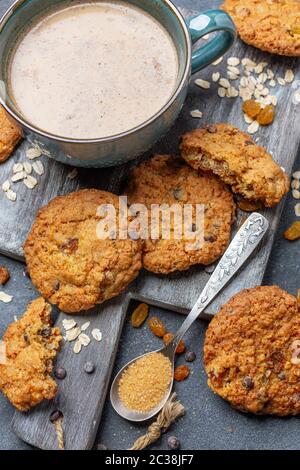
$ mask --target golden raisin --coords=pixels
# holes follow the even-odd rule
[[[190,370],[188,366],[186,365],[181,365],[177,367],[176,368],[174,372],[174,379],[177,381],[182,381],[187,379],[190,373]]]
[[[288,240],[292,241],[296,240],[300,238],[300,221],[295,221],[284,233],[284,237]]]
[[[261,107],[259,103],[252,99],[248,100],[246,100],[243,104],[242,108],[245,114],[247,114],[251,119],[256,118],[256,116],[260,113],[261,109]]]
[[[158,317],[154,316],[148,320],[148,325],[150,329],[155,336],[160,337],[162,338],[166,333],[166,329],[164,325],[159,319]]]
[[[260,111],[256,118],[257,122],[261,125],[265,126],[270,124],[273,122],[275,114],[275,109],[273,105],[268,105]]]
[[[10,276],[8,270],[4,267],[0,266],[0,285],[3,285],[9,280]]]
[[[167,333],[163,336],[163,340],[165,344],[166,345],[170,343],[174,337],[174,334],[172,333]],[[185,343],[181,340],[178,345],[176,349],[176,353],[178,354],[182,354],[185,351],[186,347],[185,348]]]
[[[142,303],[138,305],[138,306],[133,312],[131,318],[131,323],[134,328],[138,328],[142,326],[148,316],[149,312],[149,306],[144,303]]]
[[[242,199],[238,201],[238,206],[242,211],[249,212],[253,212],[262,208],[262,204],[260,202],[256,201],[250,201],[246,199]]]

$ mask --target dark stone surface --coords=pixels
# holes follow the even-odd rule
[[[202,346],[206,323],[200,322],[191,329],[185,339],[189,350],[195,351],[197,355],[196,362],[189,364],[193,373],[186,382],[178,383],[175,388],[178,396],[186,408],[186,415],[173,425],[169,434],[177,437],[181,442],[181,449],[299,449],[299,417],[282,419],[270,417],[256,417],[242,414],[231,409],[229,405],[216,396],[208,389],[202,363]],[[300,241],[290,243],[283,239],[282,233],[294,219],[294,200],[289,196],[283,213],[265,278],[265,284],[277,284],[294,295],[300,287],[299,272],[299,257]],[[8,325],[14,320],[14,315],[18,316],[22,314],[28,302],[36,297],[37,293],[32,286],[29,278],[24,275],[24,265],[4,257],[0,255],[0,264],[9,268],[11,279],[3,290],[15,296],[13,302],[6,305],[0,302],[0,338]],[[147,426],[133,425],[117,416],[107,400],[97,441],[110,449],[128,449],[136,438],[146,432]],[[145,326],[138,330],[133,330],[127,320],[125,324],[114,373],[129,360],[145,351],[157,348],[161,343],[159,339],[153,337]],[[11,422],[14,410],[1,394],[0,399],[0,450],[17,449],[31,449],[15,436],[11,428]],[[160,315],[170,331],[176,331],[182,320],[180,315],[155,308],[151,312]],[[180,0],[177,4],[193,9],[200,5],[202,10],[211,5],[210,1]],[[168,432],[153,449],[167,449]],[[1,0],[1,8],[13,2],[10,0]],[[295,168],[300,169],[300,153]],[[178,363],[184,363],[184,357],[180,357]]]

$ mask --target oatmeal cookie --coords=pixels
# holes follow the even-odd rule
[[[232,196],[225,185],[214,176],[195,171],[182,160],[168,155],[156,155],[150,160],[142,163],[133,170],[125,193],[128,197],[129,204],[142,203],[150,210],[152,204],[160,205],[166,203],[169,207],[176,203],[181,209],[184,204],[191,204],[194,209],[193,219],[191,225],[191,232],[198,229],[193,226],[196,218],[195,211],[196,204],[204,205],[204,243],[197,244],[194,238],[191,243],[191,237],[178,239],[174,235],[174,217],[170,217],[171,239],[163,239],[160,225],[158,240],[150,234],[144,245],[143,260],[143,265],[147,270],[155,273],[166,274],[179,270],[186,270],[191,266],[197,264],[209,265],[221,256],[227,247],[230,239],[231,227],[234,218],[235,208]]]
[[[300,56],[300,5],[299,0],[225,0],[222,8],[231,15],[241,38],[244,42],[265,51],[275,54],[286,56]]]
[[[1,163],[8,159],[12,153],[15,147],[21,139],[22,137],[21,133],[19,129],[13,122],[4,109],[0,104],[0,163]]]
[[[280,416],[289,415],[297,415],[300,411],[300,313],[296,298],[276,286],[264,286],[245,290],[236,295],[222,307],[220,311],[212,320],[206,333],[204,349],[204,363],[208,378],[209,387],[233,406],[241,411],[259,414],[272,414]]]
[[[254,140],[247,134],[228,124],[219,123],[189,132],[182,136],[180,147],[182,156],[190,166],[197,170],[211,171],[222,179],[225,183],[230,185],[234,193],[238,193],[248,200],[260,202],[269,207],[276,205],[289,190],[289,178],[277,163],[272,160],[272,156],[262,147],[255,144]]]
[[[88,189],[55,198],[46,206],[39,211],[30,233],[24,245],[24,249],[27,265],[32,282],[45,298],[67,313],[75,313],[83,310],[87,310],[119,294],[138,274],[141,268],[142,249],[140,241],[134,241],[130,239],[121,240],[116,233],[116,239],[98,237],[97,230],[99,224],[106,216],[97,215],[97,211],[100,206],[109,204],[116,209],[117,223],[119,214],[119,201],[116,195],[103,191]]]
[[[57,390],[57,385],[51,376],[53,362],[56,357],[62,337],[59,328],[51,328],[51,306],[47,304],[43,298],[38,298],[29,305],[25,314],[17,321],[10,325],[3,337],[6,351],[6,360],[4,364],[0,364],[0,388],[13,405],[20,411],[26,411],[38,404],[45,399],[50,400],[55,397]]]

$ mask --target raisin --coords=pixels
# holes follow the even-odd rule
[[[65,242],[65,243],[61,245],[61,249],[69,254],[71,254],[76,251],[77,251],[79,243],[79,240],[77,239],[70,239]]]
[[[166,329],[164,325],[159,319],[158,317],[154,316],[148,320],[148,325],[150,329],[155,336],[160,337],[162,338],[166,333]]]
[[[149,314],[149,306],[144,303],[142,303],[138,305],[138,306],[133,312],[131,318],[131,324],[134,328],[138,328],[141,327],[147,318]]]
[[[261,110],[256,118],[259,124],[264,126],[269,125],[273,122],[275,115],[275,109],[273,105],[269,105],[267,106]]]
[[[238,206],[242,211],[247,212],[253,212],[262,208],[262,204],[260,202],[256,201],[251,201],[244,199],[242,199],[238,201]]]
[[[0,285],[4,285],[9,280],[10,276],[8,270],[4,267],[0,266]]]
[[[262,109],[259,103],[252,99],[248,100],[246,100],[243,104],[242,108],[245,114],[251,118],[256,118]]]
[[[174,372],[174,379],[177,381],[182,381],[187,379],[190,373],[190,370],[188,366],[186,365],[181,365],[177,367],[176,368]]]
[[[163,336],[163,340],[165,344],[166,345],[170,343],[174,337],[174,334],[172,333],[167,333]],[[181,340],[178,345],[176,349],[176,353],[179,354],[183,354],[181,353],[185,352],[186,346],[185,348],[185,343]]]
[[[300,221],[296,221],[284,232],[284,236],[287,240],[292,241],[296,240],[300,238]]]

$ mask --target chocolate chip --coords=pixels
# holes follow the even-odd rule
[[[208,126],[207,129],[208,132],[214,134],[212,133],[217,133],[217,128],[214,126]]]
[[[254,384],[253,380],[249,377],[245,377],[243,380],[243,386],[249,391],[253,389],[254,388]]]
[[[24,341],[28,343],[29,341],[29,336],[26,334],[24,334],[23,339],[24,337]]]
[[[190,351],[185,354],[185,358],[186,362],[194,362],[196,358],[196,356],[195,352]]]
[[[84,371],[88,374],[93,374],[95,370],[95,365],[90,361],[89,361],[85,363],[84,367]]]
[[[52,412],[49,418],[52,424],[53,423],[54,423],[60,419],[63,418],[63,415],[61,411],[59,410],[54,410],[56,411]]]
[[[194,222],[192,225],[192,232],[196,232],[197,230],[197,226]]]
[[[64,368],[60,367],[56,369],[55,370],[54,374],[56,378],[60,380],[64,380],[66,378],[67,374],[66,370]]]
[[[50,337],[52,333],[52,329],[49,327],[44,329],[43,329],[40,334],[45,338],[49,338]]]
[[[170,436],[167,441],[168,447],[173,450],[176,450],[180,448],[180,443],[179,439],[174,436]]]

